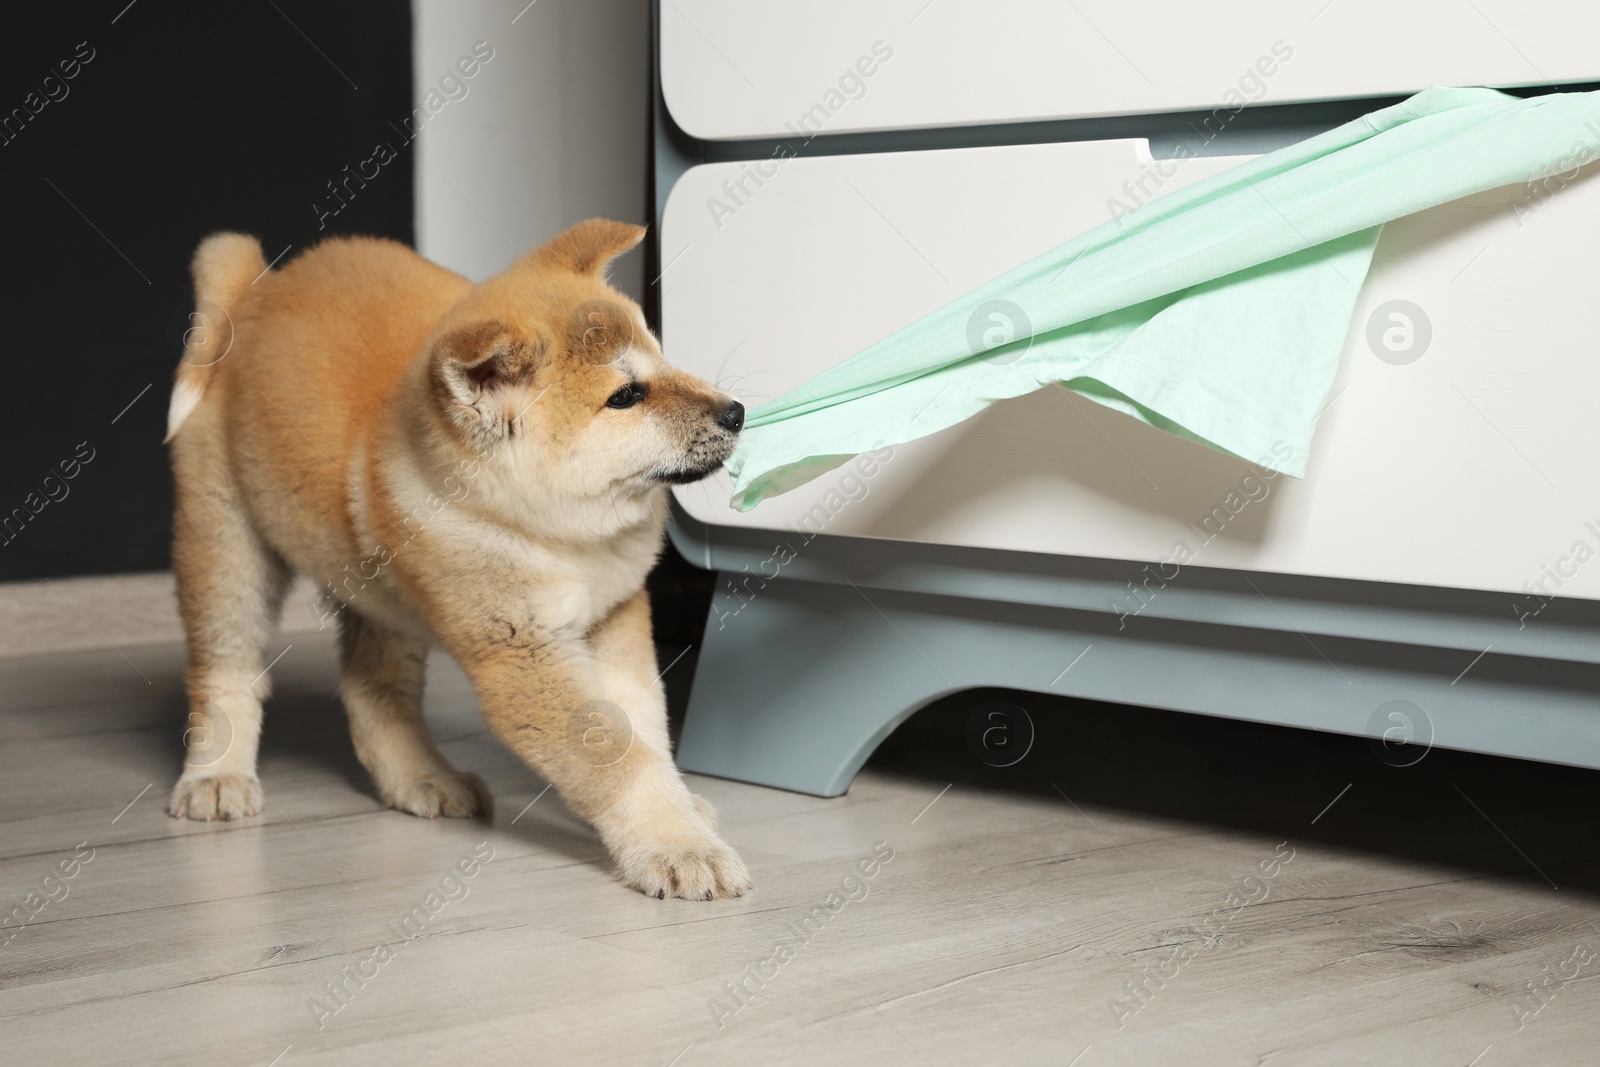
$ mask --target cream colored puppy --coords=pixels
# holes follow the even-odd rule
[[[428,736],[421,710],[425,651],[438,641],[471,677],[489,728],[598,830],[628,884],[654,896],[737,897],[750,886],[744,863],[717,835],[710,806],[687,791],[672,761],[643,580],[663,546],[668,486],[712,473],[734,449],[744,408],[709,384],[668,367],[637,306],[605,283],[607,263],[642,240],[641,227],[589,219],[478,286],[389,240],[333,239],[270,272],[255,238],[218,233],[199,245],[193,267],[198,309],[177,374],[168,424],[177,493],[174,563],[190,654],[186,766],[169,802],[173,816],[210,820],[256,815],[263,801],[256,770],[266,648],[293,571],[324,585],[341,630],[342,690],[356,751],[386,803],[415,815],[472,817],[490,807],[482,781],[449,765]]]

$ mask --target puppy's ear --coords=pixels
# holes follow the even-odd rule
[[[486,320],[451,329],[436,339],[431,353],[432,377],[448,415],[457,423],[477,431],[504,432],[511,417],[506,410],[513,398],[506,395],[517,387],[529,385],[548,347],[543,337],[517,332],[500,320]]]
[[[526,262],[532,265],[566,270],[582,275],[603,278],[606,268],[613,259],[637,246],[646,234],[645,227],[606,219],[592,218],[577,224],[526,256]]]

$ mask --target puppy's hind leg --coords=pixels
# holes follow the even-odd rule
[[[407,636],[347,609],[340,616],[342,677],[341,690],[358,758],[368,770],[385,804],[422,817],[470,817],[490,812],[492,801],[484,784],[475,774],[456,772],[430,739],[421,709],[427,644],[420,639]]]
[[[178,503],[175,525],[174,568],[189,654],[186,684],[190,709],[184,736],[186,752],[183,772],[170,797],[170,814],[200,820],[233,819],[260,813],[263,798],[255,770],[262,717],[261,701],[269,691],[262,654],[275,629],[291,573],[281,558],[259,539],[232,490],[232,481],[220,451],[201,442],[197,425],[176,442],[175,461]]]

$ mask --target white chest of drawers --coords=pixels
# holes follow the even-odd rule
[[[1376,735],[1393,725],[1377,711],[1398,698],[1419,709],[1417,740],[1600,767],[1600,485],[1589,404],[1600,383],[1587,307],[1600,252],[1600,187],[1587,170],[1551,186],[1501,189],[1389,224],[1380,243],[1304,481],[1281,478],[1207,537],[1206,519],[1253,468],[1051,389],[1004,403],[963,424],[897,448],[869,477],[844,482],[848,468],[742,514],[729,510],[726,478],[677,491],[675,540],[691,560],[722,572],[680,755],[685,767],[821,793],[839,792],[882,735],[930,698],[968,685],[1002,685]],[[1358,98],[1450,82],[1518,84],[1600,78],[1600,64],[1570,44],[1600,11],[1571,3],[1381,5],[1339,0],[1319,14],[1306,5],[1211,4],[1207,20],[1177,10],[1130,23],[1110,5],[966,5],[940,0],[918,17],[865,4],[777,32],[767,17],[679,0],[661,6],[659,313],[668,357],[758,405],[1002,271],[1098,223],[1154,166],[1140,129],[1172,121],[1139,113],[1228,105],[1213,85],[1262,39],[1295,41],[1257,100]],[[726,147],[692,140],[780,135],[813,90],[803,72],[842,69],[903,17],[907,35],[830,117],[824,133],[858,131],[837,143],[803,136]],[[973,131],[973,147],[905,152],[905,128],[1097,116],[1089,125],[1057,124],[1060,143],[994,145],[1007,128]],[[1209,151],[1255,151],[1226,108],[1191,123]],[[1165,190],[1231,165],[1214,155],[1160,166]],[[1180,574],[1156,567],[1180,540],[1195,550]],[[1021,26],[1008,51],[992,39],[999,23]],[[1398,47],[1433,26],[1430,48]],[[953,146],[967,136],[958,127],[935,135]],[[744,678],[768,679],[758,698]]]

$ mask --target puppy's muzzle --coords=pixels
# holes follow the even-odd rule
[[[737,401],[731,401],[711,419],[716,428],[708,438],[702,437],[686,457],[684,466],[656,471],[654,476],[657,481],[673,484],[688,484],[701,480],[721,468],[725,460],[733,453],[737,438],[744,425],[746,410],[743,404]]]

